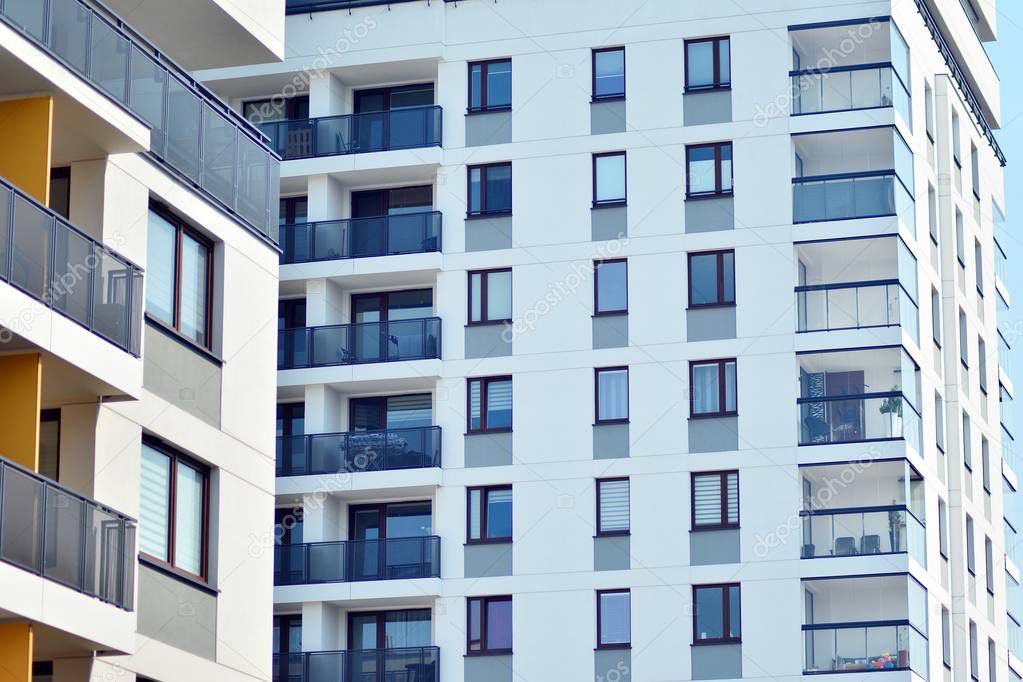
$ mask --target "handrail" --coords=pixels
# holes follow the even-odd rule
[[[854,288],[881,286],[902,285],[899,279],[884,279],[882,280],[874,280],[850,282],[810,285],[800,285],[795,287],[795,292],[800,292]]]
[[[354,540],[325,541],[276,545],[274,549],[274,585],[294,585],[412,579],[437,578],[440,574],[440,558],[441,538],[435,535]]]
[[[892,505],[877,505],[861,507],[832,508],[824,509],[803,509],[799,511],[799,516],[817,516],[840,515],[863,513],[871,513],[891,511],[905,511],[922,526],[926,527],[925,522],[914,514],[910,508],[905,504],[896,504]]]
[[[278,331],[279,353],[279,369],[291,369],[441,358],[441,321],[439,317],[427,317],[373,322],[352,323],[282,329]],[[403,357],[402,341],[411,342],[414,348]],[[294,360],[300,352],[305,354],[305,359],[301,361]],[[412,332],[393,333],[404,329],[412,329]]]
[[[429,426],[363,431],[307,434],[295,436],[278,436],[277,476],[290,476],[437,467],[441,466],[441,426]],[[302,451],[296,452],[295,443],[300,442]]]
[[[885,177],[891,175],[899,176],[895,168],[870,171],[859,171],[818,175],[812,176],[800,176],[792,178],[792,184],[799,184],[813,182],[820,182],[832,180],[855,179],[873,177]]]
[[[440,211],[423,211],[390,215],[292,223],[281,226],[282,264],[290,264],[416,253],[436,252],[441,250],[442,215]],[[383,225],[379,240],[367,239],[365,246],[360,249],[356,245],[359,230],[363,230]],[[391,235],[391,227],[400,228],[403,234]],[[418,234],[407,235],[414,226],[420,228]]]

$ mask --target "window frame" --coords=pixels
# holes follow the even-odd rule
[[[706,584],[692,585],[692,606],[693,615],[692,646],[698,646],[731,643],[741,643],[741,583],[714,583]],[[697,606],[697,592],[706,589],[718,589],[722,591],[722,631],[723,637],[702,639],[698,638],[698,622],[699,614]],[[739,635],[735,637],[730,636],[730,590],[733,586],[739,589],[740,605],[740,612]]]
[[[466,434],[499,433],[511,432],[513,427],[504,427],[490,428],[487,424],[487,389],[490,383],[501,381],[512,382],[512,375],[496,375],[481,377],[467,377],[466,382],[467,389],[466,394]],[[480,428],[474,430],[471,425],[472,416],[471,411],[471,384],[475,381],[480,381]]]
[[[483,595],[479,596],[466,596],[466,656],[509,655],[513,652],[513,648],[490,649],[486,647],[488,636],[489,627],[487,615],[489,604],[493,602],[508,602],[512,604],[512,614],[513,612],[513,595]],[[472,649],[471,628],[472,606],[473,602],[479,602],[480,634],[479,649]]]
[[[510,71],[512,67],[512,57],[505,57],[486,60],[469,62],[467,66],[467,115],[492,112],[512,111],[512,104],[490,106],[487,101],[489,93],[487,84],[489,69],[492,65],[508,63]],[[472,71],[475,66],[480,66],[480,107],[474,108],[471,104],[473,98]]]
[[[467,165],[466,187],[466,219],[475,219],[496,216],[503,216],[512,215],[512,207],[505,210],[490,210],[486,209],[487,199],[487,176],[491,168],[508,166],[509,172],[509,204],[512,204],[513,192],[513,170],[511,161]],[[472,182],[472,170],[480,170],[480,210],[475,212],[471,208]]]
[[[628,314],[629,308],[628,265],[628,258],[615,258],[613,259],[602,259],[593,261],[593,274],[594,287],[593,298],[594,317],[612,315],[617,315]],[[599,287],[600,267],[606,264],[615,264],[618,263],[625,263],[625,308],[621,309],[605,310],[600,310]]]
[[[631,588],[616,588],[612,589],[602,589],[596,590],[596,650],[618,650],[631,649],[631,626],[632,620],[631,597]],[[602,597],[606,595],[614,595],[617,594],[627,594],[629,598],[628,642],[608,643],[603,642],[602,621]]]
[[[710,251],[691,252],[687,253],[688,304],[688,309],[697,309],[723,307],[736,307],[735,266],[735,249],[723,249]],[[694,257],[707,256],[716,255],[717,281],[717,301],[708,303],[693,303],[693,272],[692,261]],[[732,300],[728,301],[724,299],[726,286],[725,278],[724,257],[728,254],[732,254]]]
[[[614,366],[594,368],[594,425],[629,424],[631,415],[629,369],[627,365]],[[618,372],[625,371],[626,391],[626,416],[623,418],[601,419],[600,414],[600,374],[608,372]]]
[[[738,415],[738,367],[737,358],[721,358],[689,361],[689,387],[690,419],[715,418]],[[719,391],[718,402],[719,410],[714,412],[700,413],[694,413],[695,399],[695,384],[693,380],[693,368],[700,365],[718,364],[718,385]],[[727,410],[727,402],[726,367],[728,363],[735,363],[735,401],[736,409],[732,411]]]
[[[730,90],[732,86],[731,77],[731,52],[730,35],[720,35],[714,36],[684,40],[684,89],[685,93],[719,90]],[[708,42],[713,43],[712,53],[713,57],[713,81],[712,85],[691,86],[689,80],[689,47],[693,44],[705,43]],[[729,41],[729,67],[728,82],[721,83],[720,42],[725,40]]]
[[[511,323],[512,317],[489,319],[488,300],[488,285],[489,275],[499,273],[507,273],[512,276],[512,267],[505,267],[480,270],[471,270],[467,272],[467,326],[481,326]],[[474,301],[473,294],[472,279],[474,275],[479,275],[481,280],[480,295],[480,320],[473,320],[472,314]],[[509,291],[510,296],[513,291]]]
[[[490,492],[506,491],[514,493],[512,484],[498,484],[500,485],[466,486],[466,545],[503,544],[509,544],[513,542],[514,532],[514,523],[512,527],[512,535],[490,537],[487,531],[488,512],[487,511]],[[480,538],[473,538],[471,531],[472,507],[472,491],[480,491]]]
[[[685,182],[686,200],[714,197],[721,197],[734,196],[734,150],[732,141],[693,144],[685,146]],[[711,191],[691,192],[691,151],[705,148],[714,148],[715,174],[715,189]],[[722,182],[722,151],[725,146],[731,147],[731,154],[732,169],[729,189],[723,189]]]
[[[602,102],[620,100],[624,100],[626,96],[627,73],[626,52],[625,45],[611,47],[595,48],[591,49],[591,102]],[[622,52],[623,71],[622,75],[623,79],[622,94],[597,95],[597,58],[598,54],[613,52],[618,52]]]
[[[597,208],[627,206],[628,194],[627,151],[611,151],[611,152],[592,153],[592,208]],[[602,200],[598,199],[597,191],[598,183],[598,159],[605,158],[616,157],[618,156],[622,157],[624,186],[625,194],[621,199]]]
[[[631,482],[628,476],[619,477],[599,478],[595,480],[595,537],[618,537],[631,535]],[[622,530],[603,530],[601,520],[601,485],[608,483],[620,483],[624,481],[627,485],[627,490],[629,501],[629,528]]]
[[[190,581],[208,585],[209,578],[210,506],[212,468],[181,452],[161,439],[144,434],[142,440],[143,444],[169,458],[170,462],[168,487],[167,550],[168,559],[165,560],[138,549],[139,558],[149,564]],[[176,521],[177,465],[178,461],[201,474],[203,483],[202,498],[202,530],[200,544],[200,574],[195,574],[174,564],[177,530]]]
[[[739,529],[741,520],[741,495],[739,477],[739,472],[736,468],[729,470],[701,471],[690,471],[691,532],[696,532]],[[720,476],[721,486],[720,515],[721,523],[715,524],[697,524],[696,517],[695,483],[697,478],[703,476]],[[737,507],[736,512],[737,520],[734,524],[728,522],[728,479],[729,475],[735,475],[737,487]]]

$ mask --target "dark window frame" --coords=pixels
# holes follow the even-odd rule
[[[480,270],[471,270],[467,272],[467,326],[483,326],[497,324],[508,324],[512,323],[512,317],[489,319],[488,300],[488,283],[489,275],[497,273],[512,273],[511,267]],[[481,279],[480,296],[480,320],[473,320],[472,314],[473,304],[473,296],[472,279],[474,275],[479,275]]]
[[[718,90],[731,90],[731,52],[730,35],[720,35],[704,38],[690,39],[684,40],[684,84],[685,92],[700,92]],[[689,46],[693,44],[708,43],[713,43],[713,78],[714,82],[710,85],[691,86],[689,82],[689,70],[688,66],[689,56]],[[729,41],[729,76],[727,82],[721,82],[720,42],[725,40]]]
[[[631,649],[631,588],[617,588],[615,589],[606,589],[596,590],[596,650],[620,650]],[[615,594],[625,594],[629,595],[629,617],[628,630],[629,638],[627,642],[613,643],[607,643],[603,642],[602,622],[602,597],[605,595],[613,595]]]
[[[721,197],[734,196],[734,150],[732,141],[694,144],[685,146],[685,156],[686,166],[685,170],[686,180],[686,200],[710,197]],[[690,188],[691,170],[691,152],[696,149],[713,148],[715,165],[715,190],[707,191],[693,193]],[[723,189],[722,182],[722,150],[726,146],[732,149],[732,174],[729,189]]]
[[[512,209],[503,210],[490,210],[486,209],[487,201],[487,175],[492,168],[508,166],[509,172],[509,200],[511,205],[513,194],[513,173],[511,161],[471,165],[467,166],[466,187],[466,215],[467,219],[497,216],[512,215]],[[480,170],[480,211],[473,211],[471,206],[472,184],[472,170]]]
[[[630,395],[630,384],[629,367],[625,364],[620,366],[611,366],[594,368],[594,425],[629,424],[631,415]],[[626,378],[626,408],[627,416],[623,418],[603,419],[600,418],[600,410],[599,383],[601,374],[607,372],[617,372],[624,371]]]
[[[738,415],[738,367],[737,358],[718,358],[702,360],[690,360],[689,368],[690,419],[713,418]],[[695,399],[695,385],[693,379],[693,368],[700,365],[710,365],[717,364],[718,368],[719,409],[714,412],[694,413]],[[735,399],[736,409],[731,411],[727,410],[726,367],[728,363],[734,363],[736,368],[735,373]]]
[[[282,121],[296,121],[305,120],[309,118],[308,114],[310,101],[310,94],[297,94],[293,96],[282,99],[285,105],[285,118],[271,121],[263,120],[262,123],[266,123]],[[275,98],[259,98],[242,101],[241,108],[242,115],[245,119],[250,121],[248,111],[250,107],[257,107],[261,105],[271,104]],[[308,115],[302,116],[296,115],[301,112],[301,105],[304,105],[305,111]]]
[[[730,249],[709,251],[693,252],[687,253],[688,301],[688,309],[694,309],[724,307],[736,307],[735,266],[735,249]],[[717,301],[707,303],[693,303],[693,274],[692,261],[694,257],[706,256],[717,255],[716,261],[717,275]],[[725,300],[725,278],[724,257],[728,254],[732,254],[732,301]]]
[[[297,214],[296,208],[299,203],[304,201],[306,204],[306,216],[305,221],[308,221],[308,195],[294,195],[288,196],[280,197],[280,216],[283,220],[284,225],[296,224]]]
[[[513,542],[514,524],[512,526],[512,535],[489,537],[487,530],[488,512],[487,514],[489,496],[491,492],[502,491],[514,492],[512,484],[499,484],[501,485],[472,486],[466,487],[466,545],[497,544],[508,544]],[[472,508],[472,491],[480,491],[480,538],[473,538],[471,530]]]
[[[741,583],[717,583],[713,584],[692,585],[693,615],[692,646],[698,646],[731,643],[741,643]],[[722,631],[723,637],[702,639],[698,638],[698,622],[699,614],[697,606],[697,591],[715,589],[722,591]],[[730,589],[733,587],[739,588],[740,596],[740,613],[739,634],[736,638],[729,635],[731,631],[730,614]]]
[[[628,192],[627,151],[612,151],[592,154],[592,207],[597,208],[627,206]],[[603,200],[599,200],[597,194],[598,175],[597,168],[598,159],[613,157],[621,156],[623,160],[623,175],[624,181],[625,195],[622,199]]]
[[[487,616],[489,604],[497,602],[507,602],[512,603],[512,612],[514,608],[512,595],[493,595],[489,596],[472,596],[466,598],[466,656],[511,655],[513,648],[488,649],[486,645],[489,632],[489,626]],[[471,628],[472,609],[474,601],[479,604],[480,637],[478,641],[479,648],[473,650],[473,642]]]
[[[593,260],[594,302],[594,317],[609,315],[615,315],[628,314],[629,306],[628,283],[628,258],[617,258],[613,259]],[[599,300],[599,279],[600,267],[606,264],[615,264],[618,263],[625,263],[625,306],[623,309],[605,310],[600,310]]]
[[[489,93],[487,84],[489,68],[493,65],[507,63],[512,69],[512,57],[469,62],[467,66],[467,114],[471,115],[480,113],[506,111],[512,111],[512,104],[490,106],[487,101]],[[472,74],[474,66],[480,66],[480,106],[474,108],[471,104],[473,97]]]
[[[737,495],[740,495],[739,480],[739,472],[736,468],[729,470],[701,471],[692,471],[690,483],[691,518],[691,532],[739,529],[741,520],[741,494],[737,499],[737,521],[733,523],[728,523],[728,476],[735,474],[737,486]],[[697,478],[703,476],[719,476],[721,483],[720,515],[721,523],[715,524],[697,524],[696,517],[695,482]]]
[[[628,476],[621,477],[598,478],[595,483],[595,537],[618,537],[631,535],[631,482]],[[612,530],[606,531],[602,529],[601,508],[601,485],[607,483],[619,483],[623,481],[628,484],[629,504],[629,528],[624,530]]]
[[[503,433],[513,431],[512,427],[489,428],[487,421],[487,389],[490,383],[501,381],[512,381],[512,375],[497,375],[481,377],[467,377],[466,408],[467,423],[466,434]],[[471,425],[472,418],[471,411],[471,383],[480,381],[480,427],[474,430]]]
[[[612,47],[594,48],[591,51],[591,102],[601,102],[623,100],[626,98],[627,69],[626,62],[625,45]],[[598,54],[607,53],[611,52],[621,52],[623,64],[623,84],[621,94],[597,95],[597,58]]]

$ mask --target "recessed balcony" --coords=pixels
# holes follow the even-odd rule
[[[441,247],[442,214],[438,211],[422,211],[393,215],[291,224],[281,227],[282,264],[289,264],[425,253],[439,252]]]
[[[391,320],[383,322],[371,322],[285,329],[278,331],[278,369],[289,369],[339,366],[430,359],[439,359],[441,351],[441,319],[436,317]]]
[[[435,646],[422,647],[308,652],[289,654],[275,654],[273,658],[273,682],[439,682],[439,648]]]
[[[274,549],[274,585],[301,585],[305,584],[436,578],[440,576],[440,538],[436,536],[423,536],[276,545]]]
[[[441,466],[441,426],[426,427],[311,434],[296,436],[281,436],[277,438],[277,476],[292,476],[400,470]]]

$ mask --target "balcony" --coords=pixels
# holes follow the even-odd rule
[[[439,577],[440,563],[440,538],[436,536],[391,538],[375,540],[358,540],[281,545],[274,547],[274,585],[287,585],[434,578]]]
[[[439,647],[432,646],[406,648],[311,652],[288,654],[274,654],[273,659],[273,682],[439,682]]]
[[[838,672],[860,672],[921,669],[926,676],[926,669],[914,663],[927,660],[926,648],[927,639],[906,621],[888,621],[870,625],[847,624],[835,625],[814,625],[804,626],[804,645],[805,651],[804,674]]]
[[[798,354],[799,374],[799,445],[806,446],[904,439],[919,451],[921,424],[919,410],[919,373],[915,364],[905,351],[897,347]]]
[[[376,217],[291,224],[282,227],[282,264],[290,264],[409,254],[439,252],[441,247],[442,214],[438,210]]]
[[[53,211],[0,178],[0,278],[35,299],[123,350],[137,357],[140,351],[143,274],[141,268],[77,229]]]
[[[150,126],[150,156],[255,232],[275,242],[278,221],[279,165],[259,131],[113,14],[79,0],[60,2],[0,2],[0,19],[97,89]]]
[[[419,106],[385,111],[263,123],[258,127],[270,138],[272,147],[284,159],[289,160],[439,146],[442,144],[442,108],[438,106]]]
[[[299,436],[277,437],[277,476],[294,476],[351,472],[388,471],[441,466],[441,426],[354,432],[314,434]]]
[[[284,329],[279,331],[278,344],[278,369],[289,369],[338,366],[430,359],[439,359],[441,351],[441,320],[435,317],[427,318]]]
[[[73,491],[0,457],[0,560],[87,595],[129,611],[133,609],[136,523],[130,518],[79,495]]]
[[[814,222],[887,217],[897,217],[909,231],[915,233],[915,221],[913,187],[913,159],[911,151],[894,128],[890,126],[818,133],[806,133],[792,136],[794,152],[793,201],[793,222],[797,224]]]
[[[849,510],[814,510],[802,512],[804,537],[811,537],[813,542],[804,544],[801,555],[803,559],[827,557],[909,553],[917,557],[925,558],[924,526],[905,506],[893,505]]]

